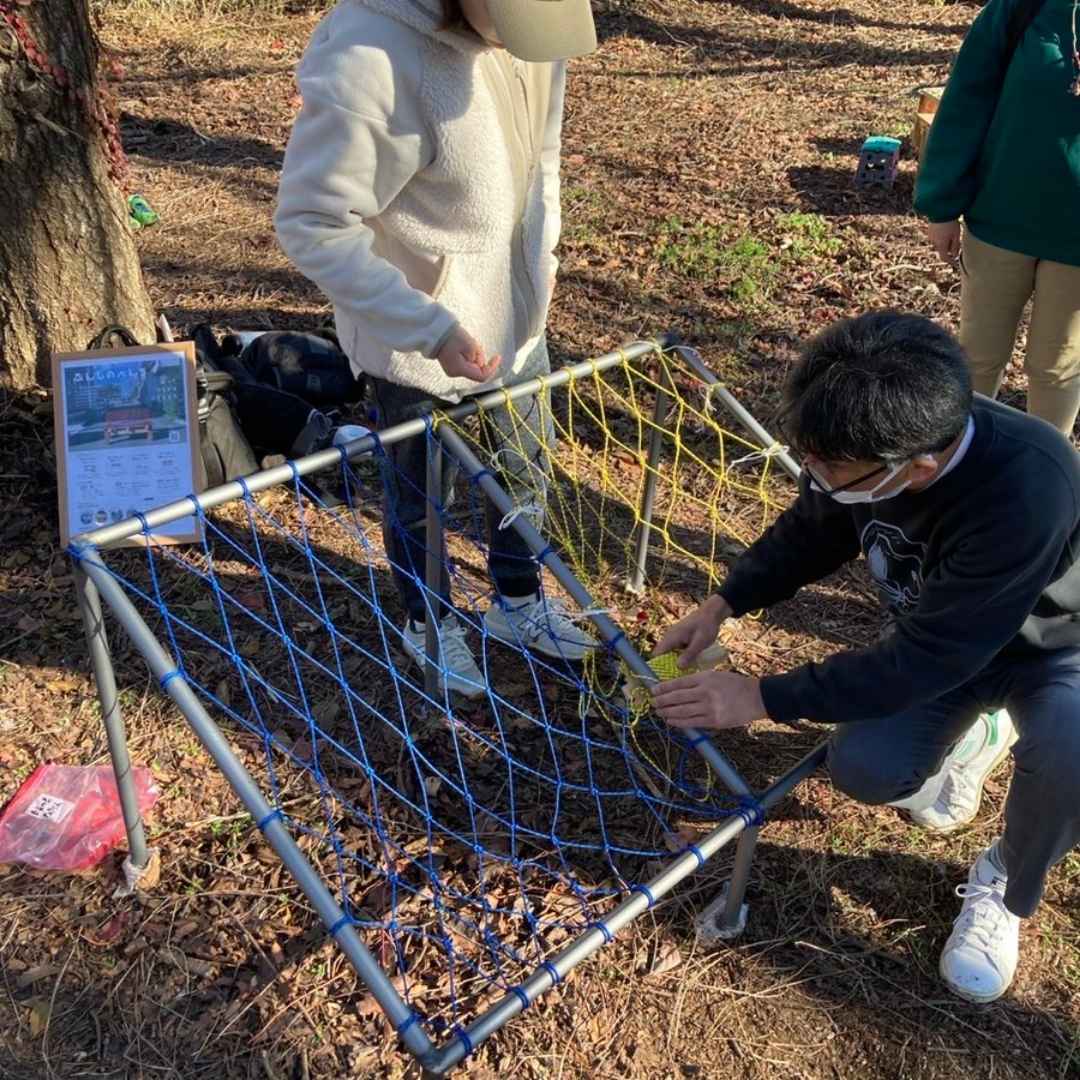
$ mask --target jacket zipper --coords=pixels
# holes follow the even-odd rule
[[[515,247],[520,263],[520,276],[527,290],[526,309],[526,332],[531,338],[537,329],[534,325],[539,313],[540,304],[535,285],[527,268],[527,253],[525,249],[524,218],[537,167],[534,129],[530,113],[527,83],[516,60],[511,62],[515,85],[520,93],[524,120],[528,135],[528,148],[527,155],[518,125],[518,110],[513,110],[514,125],[526,164],[517,223],[515,229]]]

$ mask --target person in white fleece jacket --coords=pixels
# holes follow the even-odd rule
[[[560,232],[559,161],[566,59],[594,50],[596,38],[588,0],[341,0],[316,28],[297,72],[302,103],[285,156],[274,223],[288,257],[332,299],[339,338],[356,372],[369,376],[383,427],[467,396],[550,371],[544,328],[557,267],[554,251]],[[440,600],[424,596],[426,446],[421,438],[387,447],[385,536],[388,555],[407,614],[402,645],[417,663],[424,660],[426,618],[436,614],[443,687],[472,697],[484,693],[485,682],[449,603],[449,581],[444,581]],[[493,637],[556,657],[579,660],[596,644],[557,604],[541,596],[538,566],[513,530],[499,528],[499,516],[489,504],[489,566],[497,594],[484,622]],[[520,403],[516,422],[505,409],[485,414],[485,434],[514,497],[532,503],[551,421],[535,401]]]

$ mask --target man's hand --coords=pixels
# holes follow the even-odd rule
[[[463,377],[479,383],[486,382],[495,375],[501,363],[501,357],[486,358],[483,348],[472,336],[459,325],[454,330],[438,354],[437,359],[445,374],[452,378]]]
[[[654,651],[653,656],[662,655],[676,649],[682,650],[677,666],[685,669],[706,648],[716,641],[721,625],[733,613],[730,605],[720,596],[716,595],[709,598],[697,609],[670,628],[663,636]]]
[[[961,226],[958,220],[941,223],[929,223],[928,228],[928,239],[941,259],[947,262],[954,262],[959,257],[961,249]]]
[[[746,726],[767,716],[761,695],[759,680],[730,672],[720,671],[708,671],[656,684],[652,689],[655,709],[664,721],[674,728],[689,728],[722,729]]]

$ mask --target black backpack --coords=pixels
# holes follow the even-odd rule
[[[203,430],[204,452],[210,487],[258,469],[257,455],[276,454],[297,458],[328,446],[333,438],[334,420],[300,396],[259,381],[246,366],[236,350],[236,342],[227,338],[220,345],[211,328],[202,323],[189,332],[198,356],[197,380],[204,389],[200,391],[200,420],[205,411],[207,419]]]
[[[232,375],[219,369],[204,356],[197,353],[196,379],[201,456],[205,473],[206,487],[211,488],[258,471],[259,464],[254,451],[234,413],[234,380]]]
[[[256,381],[302,398],[316,408],[332,408],[360,401],[364,397],[365,384],[354,377],[347,357],[341,349],[336,334],[331,330],[325,329],[315,333],[272,331],[261,334],[240,351],[240,361]],[[239,341],[236,335],[228,335],[221,344],[224,352],[234,352]]]
[[[337,348],[331,331],[316,335],[284,332],[264,335],[268,340],[258,349],[245,348],[235,334],[219,342],[209,325],[201,324],[188,331],[196,352],[197,413],[200,433],[200,449],[206,487],[214,487],[259,470],[262,455],[279,454],[291,458],[301,457],[331,445],[336,421],[314,403],[343,404],[359,400],[365,388],[353,378],[346,356]],[[141,344],[127,328],[110,325],[93,339],[87,349],[99,349],[114,340],[135,348]],[[305,390],[304,396],[284,388],[291,386]]]

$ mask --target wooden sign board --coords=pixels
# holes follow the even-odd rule
[[[199,457],[194,343],[183,342],[59,354],[53,357],[54,419],[58,481],[60,535],[65,548],[73,536],[122,521],[186,496],[197,490]],[[150,537],[154,543],[188,543],[201,539],[197,519],[193,516],[164,525]],[[125,542],[129,546],[145,542],[142,533]]]

